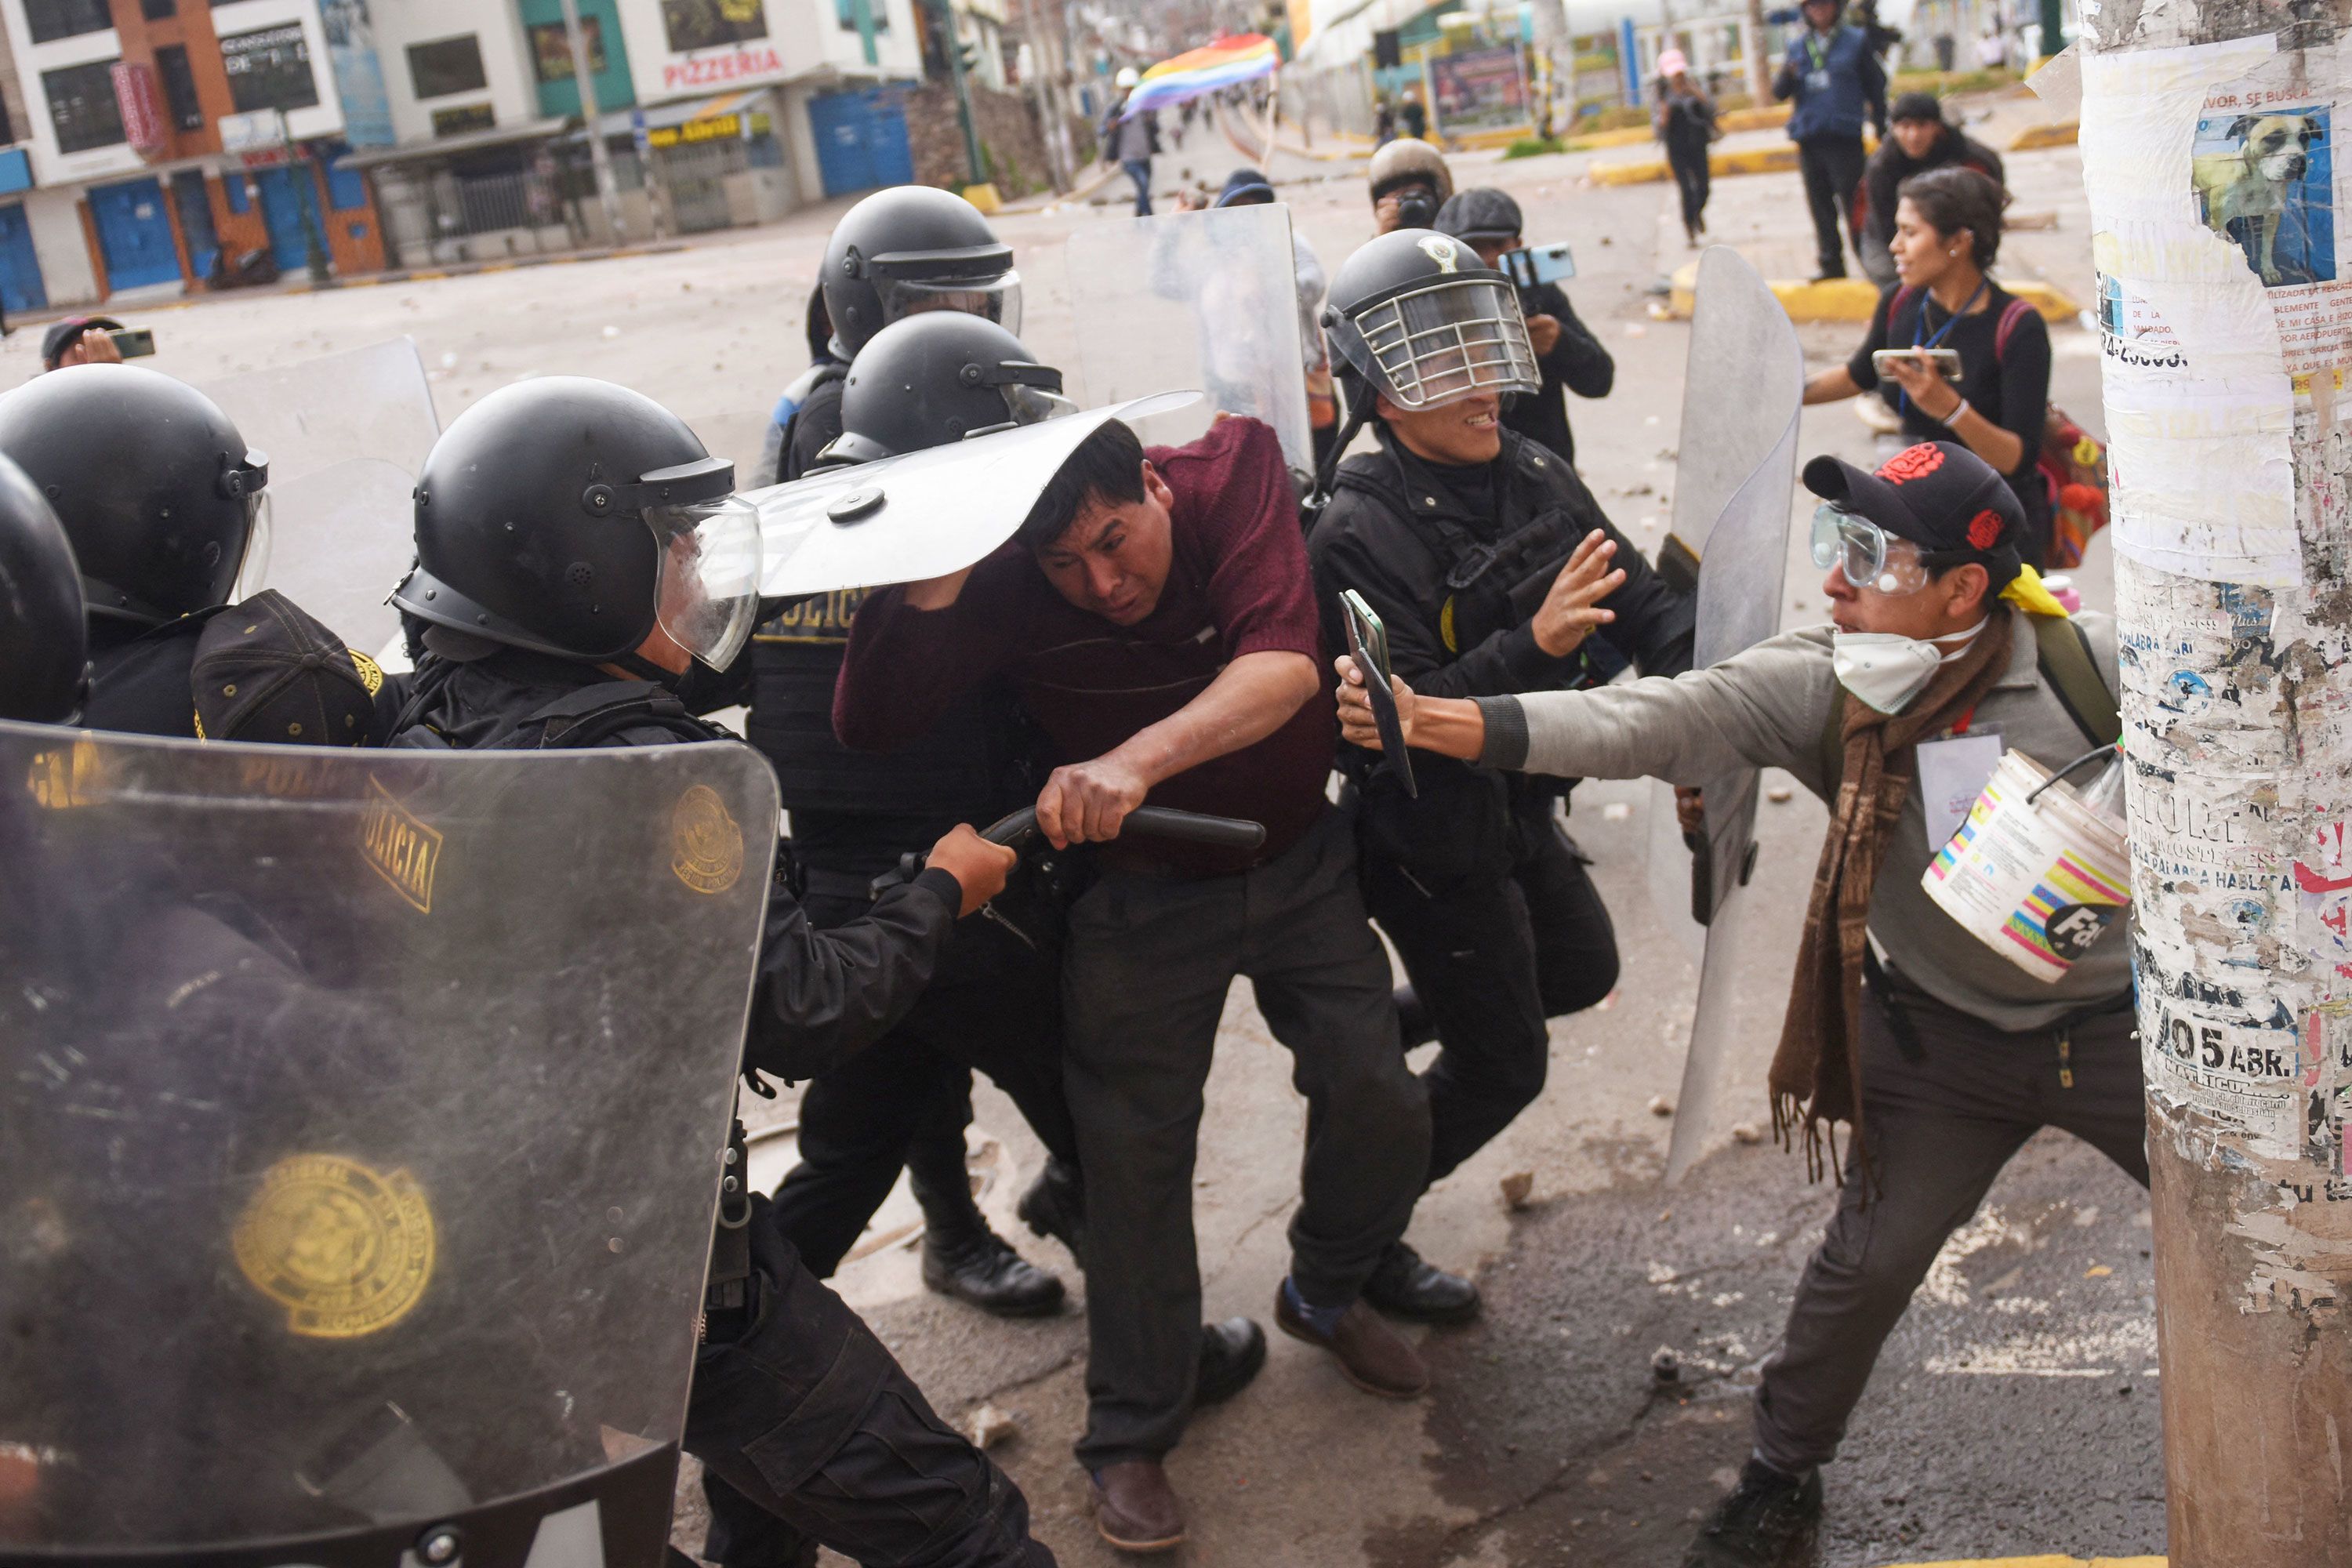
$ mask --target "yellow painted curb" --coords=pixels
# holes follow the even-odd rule
[[[1880,290],[1865,279],[1819,280],[1780,279],[1768,284],[1793,322],[1867,321],[1874,311]],[[2080,308],[2065,294],[2042,280],[2027,279],[2001,284],[2011,293],[2032,305],[2045,321],[2064,321],[2075,319]],[[1697,263],[1691,262],[1675,270],[1670,279],[1669,310],[1676,318],[1688,319],[1694,310]],[[2053,1563],[2071,1564],[2073,1560],[2052,1559]],[[2033,1563],[2042,1560],[2020,1559],[2020,1563]]]
[[[2062,121],[2029,126],[2016,134],[2009,143],[2011,151],[2019,151],[2073,145],[2078,142],[2079,122],[2074,119]]]
[[[1601,151],[1649,143],[1654,140],[1654,132],[1649,126],[1632,126],[1577,135],[1566,139],[1563,143],[1564,150],[1570,152]]]
[[[1709,172],[1717,176],[1792,171],[1799,167],[1798,148],[1792,144],[1712,153],[1709,157]],[[1662,182],[1671,178],[1669,165],[1663,158],[1596,163],[1588,172],[1596,184],[1612,185]]]
[[[2168,1560],[2163,1557],[2100,1558],[2087,1560],[2058,1554],[1990,1560],[1948,1561],[1927,1563],[1889,1564],[1887,1568],[2167,1568]]]
[[[994,214],[1002,210],[1003,202],[996,186],[992,183],[982,183],[964,186],[961,193],[965,200],[983,215]]]
[[[1779,127],[1786,124],[1793,111],[1793,103],[1780,103],[1771,105],[1726,111],[1718,117],[1718,125],[1726,133]]]

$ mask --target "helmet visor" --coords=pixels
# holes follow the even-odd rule
[[[268,572],[273,541],[270,494],[266,489],[250,492],[242,497],[247,511],[246,546],[231,589],[228,603],[239,603],[264,590],[268,584]]]
[[[1826,500],[1816,507],[1811,522],[1811,554],[1817,569],[1838,568],[1850,585],[1893,597],[1920,592],[1932,580],[1928,566],[1916,542],[1890,535],[1874,521]]]
[[[689,655],[715,670],[724,670],[741,651],[757,616],[761,534],[756,510],[740,496],[731,494],[704,502],[647,508],[646,516],[663,549],[656,612],[660,627]]]
[[[956,310],[990,320],[1017,336],[1022,323],[1022,292],[1018,272],[1009,268],[994,276],[976,279],[900,279],[883,274],[875,279],[885,326],[912,315],[937,310]]]
[[[1008,384],[1001,387],[1013,423],[1021,426],[1034,424],[1076,412],[1076,405],[1057,391],[1022,384]]]
[[[1439,281],[1373,304],[1353,318],[1391,400],[1400,408],[1412,410],[1440,406],[1481,393],[1533,393],[1540,389],[1540,377],[1516,293],[1503,282],[1468,279]]]

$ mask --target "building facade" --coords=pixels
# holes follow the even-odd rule
[[[367,176],[352,165],[342,78],[363,98],[350,13],[365,14],[363,0],[329,0],[338,28],[332,47],[320,0],[0,0],[0,23],[26,123],[8,127],[23,156],[22,241],[10,252],[12,220],[0,216],[0,275],[26,304],[69,305],[121,298],[153,298],[281,271],[368,272],[385,265],[381,226]],[[8,154],[0,153],[0,190],[8,185]]]

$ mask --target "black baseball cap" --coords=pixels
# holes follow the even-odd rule
[[[1817,457],[1806,464],[1801,476],[1808,489],[1930,552],[1971,552],[1998,560],[2019,558],[2019,543],[2029,528],[2023,508],[2004,477],[1966,447],[1951,441],[1919,442],[1895,454],[1873,473],[1832,457]]]
[[[199,637],[192,674],[199,733],[206,739],[337,746],[363,744],[373,736],[375,696],[384,678],[374,661],[347,647],[340,637],[273,589],[214,614]]]
[[[1276,199],[1276,191],[1265,175],[1255,167],[1236,168],[1228,175],[1214,204],[1219,208],[1255,203],[1271,203]]]
[[[1508,239],[1521,235],[1525,225],[1520,205],[1506,192],[1491,187],[1473,187],[1457,192],[1440,207],[1433,226],[1440,231],[1465,242]]]
[[[59,356],[78,340],[84,331],[93,329],[110,331],[123,330],[121,322],[104,316],[70,316],[52,323],[45,333],[42,345],[42,358],[45,369],[58,370]]]

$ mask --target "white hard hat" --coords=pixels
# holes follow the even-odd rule
[[[1125,67],[1118,69],[1115,77],[1115,86],[1123,89],[1129,89],[1137,86],[1140,79],[1139,71],[1134,67]]]

